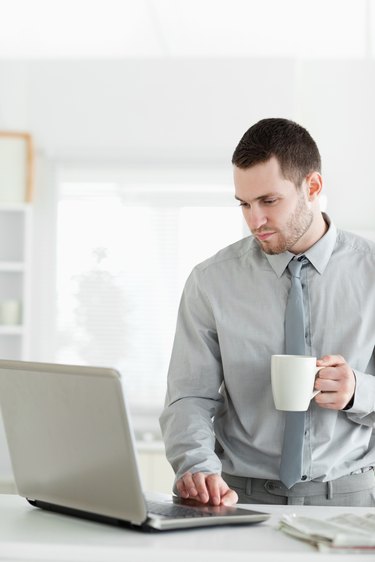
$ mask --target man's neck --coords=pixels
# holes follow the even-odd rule
[[[319,240],[324,236],[328,229],[328,225],[325,220],[322,213],[319,211],[314,217],[312,224],[308,230],[295,245],[289,251],[292,253],[297,255],[306,252],[310,248]]]

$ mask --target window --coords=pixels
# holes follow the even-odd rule
[[[247,235],[241,213],[234,199],[232,185],[161,184],[153,183],[130,185],[122,181],[85,182],[61,179],[58,209],[57,296],[57,343],[56,360],[62,362],[116,367],[121,372],[126,395],[132,409],[160,411],[164,399],[168,366],[173,340],[179,302],[184,283],[193,266],[221,248]]]

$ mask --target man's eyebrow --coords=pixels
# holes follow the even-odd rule
[[[261,200],[266,199],[270,197],[280,197],[281,195],[280,193],[276,192],[270,192],[272,193],[265,194],[257,197],[252,200],[251,202]],[[239,201],[241,202],[248,203],[247,201],[243,200],[239,197],[236,195],[234,195],[234,198]]]

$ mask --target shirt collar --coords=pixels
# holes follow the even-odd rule
[[[315,268],[319,274],[323,274],[333,251],[336,241],[337,231],[335,226],[326,213],[322,213],[325,220],[328,226],[327,232],[311,247],[307,250],[304,254]],[[268,261],[274,271],[279,278],[281,277],[290,261],[296,255],[288,251],[278,254],[265,254]]]

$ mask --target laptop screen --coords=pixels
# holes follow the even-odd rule
[[[137,465],[133,438],[126,409],[119,373],[113,369],[8,361],[0,361],[0,401],[12,464],[18,493],[22,496],[72,508],[100,514],[140,524],[146,519],[146,509]]]

